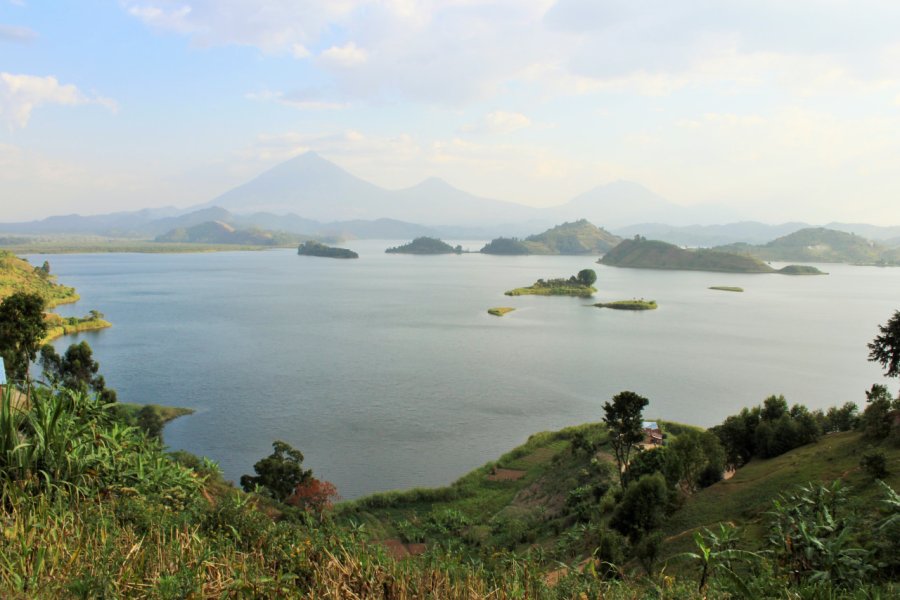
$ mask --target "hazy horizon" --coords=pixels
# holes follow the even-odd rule
[[[392,191],[435,177],[476,196],[537,207],[556,206],[598,186],[621,180],[638,183],[678,206],[714,205],[733,212],[742,220],[900,224],[900,169],[900,34],[895,29],[900,6],[883,0],[732,3],[570,0],[471,0],[295,2],[129,0],[79,5],[0,0],[0,222],[23,221],[63,214],[97,214],[169,206],[201,205],[288,159],[313,150],[358,177]]]

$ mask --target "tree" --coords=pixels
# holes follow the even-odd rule
[[[725,454],[717,437],[712,433],[705,431],[686,431],[677,437],[667,448],[667,469],[671,481],[680,486],[685,493],[692,493],[704,485],[719,480],[724,469]]]
[[[44,316],[45,301],[38,295],[21,292],[17,292],[6,298],[0,305],[0,356],[3,357],[9,378],[15,380],[27,380],[29,363],[35,359],[41,341],[46,334],[47,328]]]
[[[164,425],[163,420],[157,411],[150,405],[145,405],[137,412],[136,421],[137,426],[145,431],[150,438],[162,439],[162,433]]]
[[[608,430],[609,440],[615,455],[619,471],[620,483],[624,489],[627,484],[625,471],[632,453],[638,443],[643,440],[642,421],[642,411],[649,403],[648,399],[630,391],[623,391],[612,398],[612,403],[606,402],[603,407],[605,412],[603,420]]]
[[[875,439],[881,439],[887,437],[890,433],[892,425],[891,415],[893,410],[900,407],[900,401],[893,401],[887,387],[879,384],[875,384],[866,392],[867,400],[867,406],[861,418],[861,425],[866,436]]]
[[[596,272],[592,269],[584,269],[578,272],[577,277],[578,281],[583,285],[587,287],[591,286],[596,282],[597,278]]]
[[[302,453],[283,441],[276,440],[272,443],[273,453],[269,456],[258,461],[254,466],[257,476],[245,475],[241,476],[240,483],[243,489],[248,492],[252,491],[258,486],[262,488],[264,493],[279,501],[284,501],[293,494],[299,484],[304,483],[312,477],[312,470],[303,470],[302,465],[304,458]]]
[[[885,375],[889,377],[900,377],[900,311],[895,311],[893,315],[885,325],[879,326],[880,335],[876,336],[872,342],[868,344],[869,352],[869,361],[880,363],[885,370]]]
[[[44,378],[52,384],[85,393],[92,389],[105,402],[115,402],[115,392],[106,388],[104,376],[98,374],[100,365],[93,358],[92,349],[85,340],[77,344],[71,344],[62,357],[51,344],[46,344],[40,351],[40,361]]]
[[[626,490],[622,500],[614,512],[610,521],[610,526],[629,538],[633,543],[640,539],[646,533],[657,528],[663,523],[668,505],[668,490],[663,474],[657,473],[652,475],[643,476]]]
[[[321,517],[323,513],[332,507],[334,502],[340,498],[336,487],[331,482],[320,480],[314,477],[310,477],[306,480],[298,484],[291,495],[285,502]]]

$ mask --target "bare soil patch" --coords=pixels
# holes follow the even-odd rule
[[[495,468],[488,474],[487,479],[490,481],[514,481],[520,479],[526,475],[526,471],[522,470],[499,468]]]

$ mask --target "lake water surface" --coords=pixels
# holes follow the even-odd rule
[[[92,345],[106,379],[123,401],[192,407],[197,414],[174,421],[165,429],[166,444],[217,460],[228,478],[236,480],[280,438],[301,450],[318,476],[335,482],[344,498],[387,489],[443,485],[524,441],[531,433],[602,419],[602,403],[621,390],[631,389],[651,399],[646,416],[708,426],[775,393],[817,409],[851,400],[863,405],[865,388],[883,380],[876,365],[867,362],[866,344],[900,304],[900,270],[821,264],[829,277],[802,277],[617,269],[593,264],[595,257],[408,256],[383,254],[384,248],[398,243],[365,241],[346,245],[360,252],[360,260],[344,261],[297,256],[294,250],[169,255],[123,254],[31,256],[37,265],[47,257],[60,281],[78,288],[82,301],[59,309],[66,316],[100,309],[114,325],[110,330],[80,335]],[[593,308],[585,298],[505,297],[502,292],[543,278],[567,276],[589,266],[598,270],[596,301],[642,297],[659,301],[659,310],[637,313]],[[506,305],[518,310],[499,319],[485,313],[488,307]],[[711,292],[710,285],[742,286],[745,293]],[[56,342],[62,348],[77,338],[67,337]]]

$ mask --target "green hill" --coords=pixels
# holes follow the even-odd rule
[[[348,249],[331,247],[321,243],[313,241],[306,241],[298,247],[298,255],[321,257],[345,259],[354,259],[359,257],[358,253]]]
[[[163,243],[219,244],[251,246],[293,246],[303,237],[293,234],[268,231],[257,229],[237,229],[231,225],[220,221],[209,221],[191,227],[174,229],[155,238],[154,242]]]
[[[24,292],[38,294],[44,299],[48,308],[61,304],[76,302],[79,298],[74,288],[55,283],[55,276],[40,268],[35,268],[27,261],[5,250],[0,250],[0,300],[17,292]]]
[[[900,256],[886,247],[856,234],[824,228],[806,228],[774,240],[764,245],[736,244],[716,248],[716,250],[738,253],[768,261],[803,261],[873,265],[878,264],[900,264]]]
[[[421,254],[425,255],[446,254],[461,254],[462,250],[461,246],[453,247],[439,239],[424,236],[416,238],[407,244],[386,249],[385,253],[406,254]]]
[[[520,254],[563,255],[602,254],[619,243],[622,239],[596,226],[584,219],[578,221],[564,223],[539,234],[529,236],[524,241],[513,238],[496,238],[481,249],[481,253],[511,255]]]
[[[687,250],[665,242],[637,238],[624,241],[604,255],[598,262],[605,265],[618,267],[660,269],[711,271],[720,272],[755,273],[772,273],[776,270],[755,258],[713,250],[700,249],[696,250]]]

